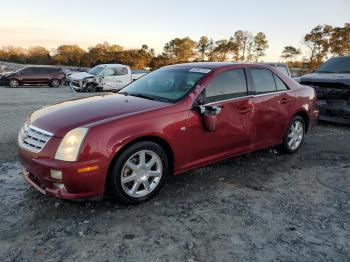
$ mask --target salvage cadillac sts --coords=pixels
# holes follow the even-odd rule
[[[101,198],[104,194],[110,194],[117,200],[126,203],[136,203],[144,201],[155,195],[160,189],[169,175],[176,174],[220,160],[260,149],[278,146],[282,152],[291,153],[296,152],[302,144],[305,133],[314,126],[318,117],[314,88],[301,85],[274,68],[266,65],[223,63],[191,63],[164,67],[147,75],[132,83],[116,94],[98,96],[65,102],[36,111],[29,116],[18,136],[19,154],[25,179],[41,193],[67,199]]]

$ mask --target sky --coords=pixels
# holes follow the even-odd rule
[[[106,0],[99,1],[95,0],[54,0],[0,0],[0,47],[9,45],[27,47],[40,45],[50,49],[55,48],[61,44],[77,44],[86,49],[90,46],[106,41],[112,44],[118,44],[127,49],[132,48],[140,48],[143,43],[155,49],[157,53],[162,52],[164,44],[175,37],[184,37],[188,36],[197,41],[203,35],[218,40],[231,37],[238,30],[247,30],[255,34],[260,31],[266,33],[269,43],[269,48],[266,53],[265,61],[279,61],[284,46],[291,45],[302,48],[302,37],[318,24],[329,24],[335,26],[341,26],[345,23],[350,21],[350,0],[295,0],[291,1],[265,0],[260,1],[254,0],[243,1],[225,0],[147,0],[134,0],[130,1]]]

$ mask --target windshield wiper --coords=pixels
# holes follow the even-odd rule
[[[138,93],[134,93],[122,92],[118,94],[124,94],[126,96],[130,96],[128,95],[133,96],[143,98],[151,100],[157,100],[154,97],[146,94]]]
[[[324,71],[320,70],[322,71],[316,71],[316,73],[334,73],[336,72],[330,71]]]

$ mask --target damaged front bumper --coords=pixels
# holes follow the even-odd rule
[[[343,124],[350,124],[350,99],[346,100],[334,100],[331,99],[327,100],[318,100],[317,105],[318,108],[320,112],[320,116],[319,119],[325,121],[333,122]]]

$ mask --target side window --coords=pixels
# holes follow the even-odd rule
[[[244,69],[235,69],[233,70],[225,71],[216,77],[206,88],[206,102],[210,103],[211,102],[219,101],[237,97],[247,96],[247,84]]]
[[[36,71],[36,73],[41,74],[49,74],[50,73],[50,69],[48,68],[37,68]]]
[[[124,75],[128,74],[128,69],[125,67],[116,67],[118,68],[114,68],[115,75]]]
[[[30,67],[26,67],[28,68],[25,68],[22,70],[21,71],[22,74],[29,74],[33,73],[33,69]]]
[[[288,90],[288,89],[286,85],[279,77],[274,74],[273,77],[274,75],[275,82],[277,87],[277,91],[284,91]]]
[[[255,68],[257,69],[250,69],[250,71],[254,85],[257,94],[262,94],[271,92],[275,92],[277,90],[276,87],[274,79],[271,71],[266,69],[258,68],[260,69]]]
[[[113,76],[115,75],[115,73],[113,69],[107,69],[104,73],[105,78],[106,77]]]

